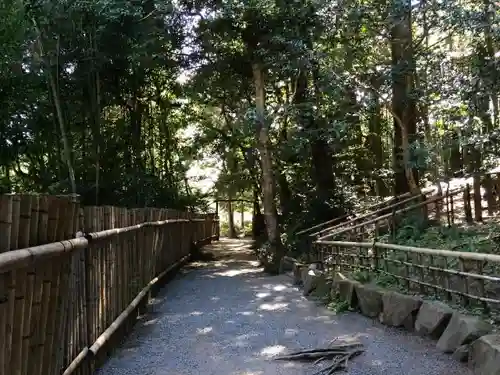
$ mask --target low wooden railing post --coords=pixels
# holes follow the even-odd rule
[[[493,187],[493,180],[490,174],[486,174],[484,178],[483,184],[485,191],[486,198],[487,204],[488,215],[491,217],[496,210],[496,202],[494,198]]]
[[[445,196],[446,202],[446,207],[447,223],[448,227],[451,227],[452,224],[450,216],[450,197],[449,186],[448,184]]]
[[[372,260],[371,265],[372,265],[372,269],[374,272],[378,272],[379,266],[379,257],[378,250],[376,242],[377,242],[377,238],[375,237],[372,244],[371,251]]]
[[[471,204],[471,200],[470,185],[466,183],[466,187],[464,191],[464,204],[465,218],[466,222],[470,224],[471,223],[473,222],[472,211]]]
[[[474,211],[475,221],[478,222],[482,222],[482,206],[481,185],[481,178],[479,175],[475,174],[473,178],[474,206]]]
[[[441,221],[442,206],[443,204],[442,199],[438,199],[440,200],[436,201],[436,220],[439,224]],[[442,188],[440,183],[438,183],[437,186],[438,191],[436,196],[442,198]]]

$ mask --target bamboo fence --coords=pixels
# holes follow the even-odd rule
[[[0,374],[21,375],[92,374],[118,341],[133,325],[138,315],[144,311],[150,295],[166,278],[167,274],[187,260],[194,247],[218,238],[218,218],[214,214],[196,215],[164,209],[128,209],[109,206],[80,208],[77,197],[70,196],[20,195],[5,195],[0,197],[0,343]],[[78,231],[84,232],[82,237],[73,238]]]
[[[314,240],[328,240],[332,239],[353,240],[361,240],[366,239],[368,233],[381,230],[394,228],[396,224],[396,219],[400,219],[402,214],[420,212],[427,218],[441,223],[444,221],[449,226],[458,222],[465,222],[469,223],[482,222],[495,216],[500,208],[500,173],[494,174],[490,173],[473,178],[473,182],[454,189],[447,189],[444,193],[440,188],[436,193],[434,188],[423,190],[421,195],[403,194],[387,201],[373,205],[359,212],[357,216],[349,220],[348,215],[330,220],[298,232],[297,235],[307,235],[308,248]]]
[[[318,232],[312,246],[311,257],[323,262],[328,270],[343,272],[368,271],[384,276],[386,281],[397,285],[407,292],[434,296],[467,307],[478,307],[487,312],[495,311],[498,316],[500,312],[500,255],[412,247],[376,242],[381,233],[388,230],[394,235],[399,221],[407,214],[416,213],[428,220],[434,220],[440,224],[445,223],[449,226],[459,221],[467,223],[482,222],[495,216],[499,210],[500,175],[488,174],[479,178],[474,178],[472,183],[451,191],[439,192],[415,203],[416,197],[409,197],[391,205],[330,228],[325,228]]]
[[[373,272],[386,277],[386,282],[392,281],[402,289],[409,293],[435,297],[467,307],[480,307],[486,312],[500,312],[500,259],[500,255],[421,248],[374,242],[317,241],[315,244],[319,259],[324,262],[328,270],[349,274],[358,271],[364,271]]]

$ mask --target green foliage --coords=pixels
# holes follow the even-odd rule
[[[74,169],[77,190],[85,204],[157,205],[178,208],[197,206],[201,210],[207,210],[207,195],[247,198],[262,210],[261,168],[255,111],[255,93],[252,63],[261,63],[264,71],[266,119],[269,126],[269,149],[273,151],[272,172],[282,238],[286,246],[301,252],[308,248],[295,235],[296,231],[344,214],[369,196],[390,195],[395,177],[393,160],[402,153],[395,149],[395,125],[392,99],[401,99],[404,109],[411,99],[417,101],[414,115],[417,131],[409,139],[409,166],[418,171],[421,179],[435,179],[454,173],[483,168],[495,163],[500,155],[499,114],[495,104],[499,96],[499,67],[494,61],[498,51],[498,10],[488,0],[484,4],[439,2],[415,5],[411,10],[391,3],[353,0],[333,9],[331,2],[307,0],[290,2],[248,1],[155,1],[133,2],[100,0],[90,1],[8,0],[0,4],[0,99],[0,191],[29,191],[64,193],[71,191],[70,169]],[[401,26],[413,29],[412,51],[397,63],[392,58],[396,43],[391,38],[391,22],[411,12],[412,24]],[[427,224],[405,220],[398,225],[397,242],[418,241]],[[401,98],[391,98],[400,76],[408,74],[410,66],[416,68],[411,79],[416,85]],[[212,190],[198,191],[187,177],[188,168],[197,162],[203,165],[196,178],[211,180]],[[61,102],[61,113],[57,114],[56,103]]]
[[[332,311],[336,314],[338,314],[349,311],[350,310],[350,306],[348,301],[344,300],[341,300],[338,296],[332,300],[327,306],[328,309]]]
[[[370,272],[366,270],[356,270],[358,271],[354,271],[350,274],[352,278],[356,281],[363,283],[363,284],[368,283],[373,279],[373,274]]]

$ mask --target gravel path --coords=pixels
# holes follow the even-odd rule
[[[385,327],[358,314],[350,313],[337,316],[303,297],[298,289],[291,285],[291,279],[287,276],[270,277],[262,274],[248,255],[247,242],[224,240],[212,246],[215,251],[238,254],[207,264],[196,264],[181,272],[152,303],[151,312],[140,322],[124,344],[98,373],[98,375],[272,375],[285,374],[289,375],[312,374],[320,368],[306,363],[274,361],[269,359],[272,355],[295,349],[324,346],[335,337],[360,340],[366,344],[366,353],[352,360],[346,373],[356,375],[472,375],[465,367],[455,362],[448,356],[435,351],[433,342],[393,329]]]

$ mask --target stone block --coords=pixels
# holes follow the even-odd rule
[[[419,312],[418,312],[415,324],[415,332],[420,335],[432,337],[434,339],[439,339],[446,328],[454,311],[447,305],[441,302],[435,301],[425,301],[420,308]]]
[[[493,328],[491,325],[477,317],[463,315],[458,312],[453,313],[449,323],[437,343],[437,348],[446,353],[452,353],[460,346],[471,343],[480,337],[489,334]]]

